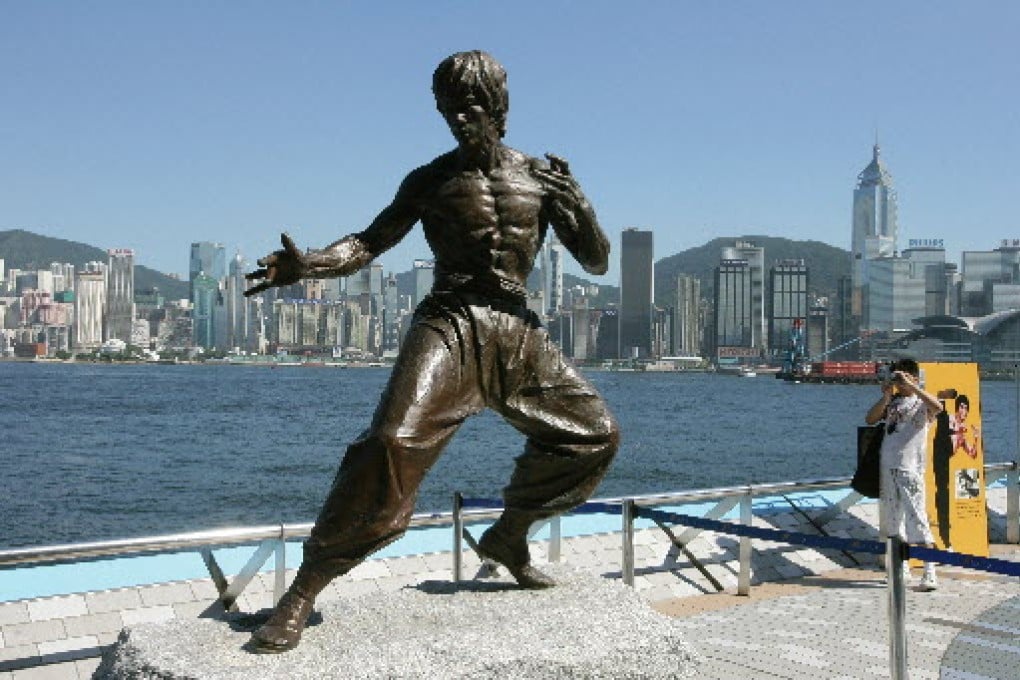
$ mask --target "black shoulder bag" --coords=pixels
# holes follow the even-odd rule
[[[880,455],[881,445],[885,432],[885,423],[881,422],[873,426],[862,426],[857,429],[857,467],[850,486],[856,491],[866,497],[873,498],[879,498],[880,478]]]

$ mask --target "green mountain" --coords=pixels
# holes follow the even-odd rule
[[[4,259],[6,268],[13,268],[26,270],[47,269],[52,262],[69,263],[78,268],[91,261],[107,262],[108,258],[107,252],[103,249],[77,242],[44,236],[19,229],[0,231],[0,258]],[[189,282],[180,280],[144,266],[135,264],[135,289],[139,292],[157,288],[166,299],[188,298],[189,293]]]
[[[838,287],[837,283],[840,278],[850,274],[850,257],[848,251],[817,241],[796,241],[784,238],[759,235],[741,236],[716,238],[703,245],[663,258],[655,263],[655,282],[656,304],[664,305],[678,273],[694,276],[700,280],[702,297],[711,299],[714,291],[714,269],[718,266],[721,248],[734,245],[738,241],[751,243],[756,246],[764,248],[766,274],[776,260],[803,259],[808,269],[809,294],[833,297]]]

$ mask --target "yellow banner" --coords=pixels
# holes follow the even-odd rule
[[[939,398],[944,408],[929,431],[928,461],[926,477],[927,507],[930,525],[937,547],[983,557],[989,555],[984,470],[984,457],[978,368],[976,363],[922,363],[924,389]]]

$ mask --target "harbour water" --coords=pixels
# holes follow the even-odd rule
[[[389,369],[279,368],[198,365],[194,366],[0,363],[0,548],[122,538],[239,525],[312,521],[331,482],[344,446],[367,425],[389,373]],[[764,375],[751,379],[700,373],[591,372],[587,373],[611,405],[624,433],[620,454],[596,495],[602,497],[848,475],[853,471],[855,429],[878,394],[878,386],[793,384]],[[466,423],[421,487],[417,512],[449,510],[453,492],[497,499],[523,443],[519,434],[488,411]],[[1017,392],[1014,382],[985,381],[981,389],[986,462],[1012,460],[1016,449]]]

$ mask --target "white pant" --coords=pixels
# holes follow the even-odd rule
[[[934,542],[933,536],[929,526],[925,505],[925,487],[923,477],[914,472],[888,468],[883,470],[880,482],[880,500],[883,512],[880,513],[882,520],[881,532],[884,537],[897,535],[906,542],[916,544],[930,544]]]

